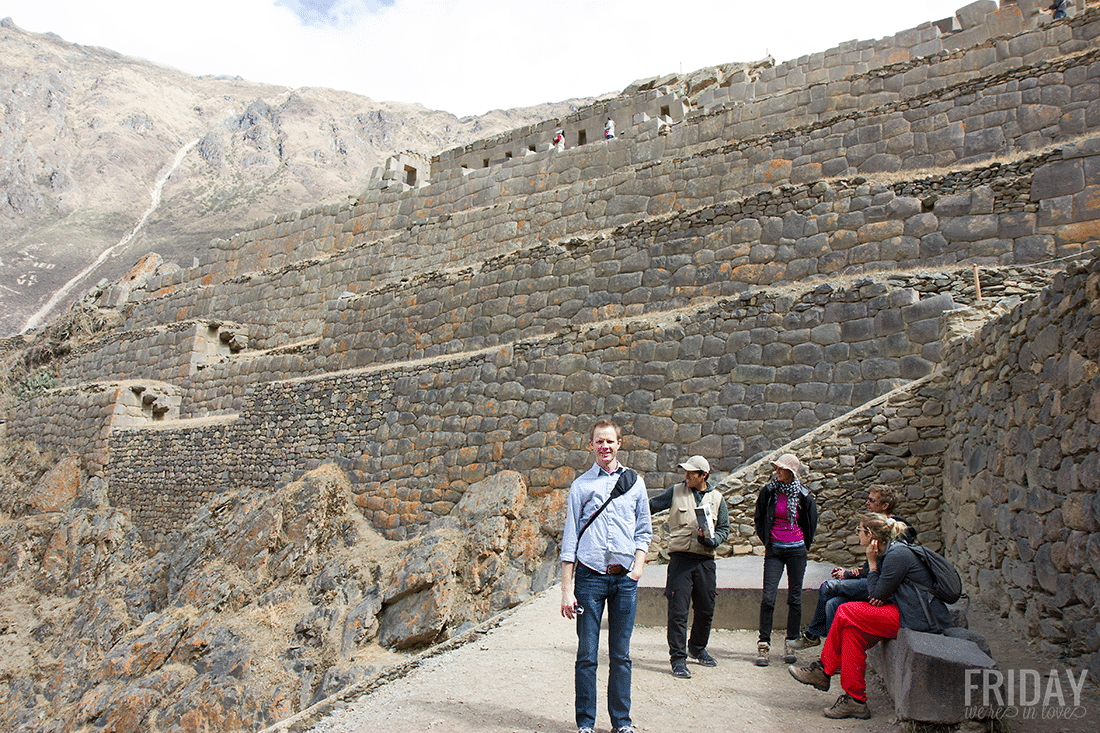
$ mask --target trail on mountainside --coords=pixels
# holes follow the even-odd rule
[[[106,260],[116,250],[127,244],[136,236],[159,205],[163,188],[173,172],[179,167],[189,151],[200,142],[200,138],[195,138],[180,149],[176,154],[170,166],[159,175],[154,183],[151,193],[151,203],[135,225],[118,243],[106,249],[90,264],[58,290],[42,308],[30,317],[24,325],[22,331],[26,332],[38,326],[59,302],[90,273]]]

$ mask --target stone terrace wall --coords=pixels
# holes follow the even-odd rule
[[[643,220],[600,236],[558,245],[547,244],[484,262],[478,269],[420,275],[358,295],[349,293],[323,304],[312,284],[353,281],[360,270],[358,258],[330,258],[301,264],[289,271],[262,273],[218,286],[203,306],[201,315],[249,321],[253,333],[269,333],[288,341],[302,330],[320,329],[320,340],[308,350],[290,347],[255,356],[248,352],[210,365],[186,382],[185,418],[239,409],[245,389],[254,382],[460,352],[555,332],[572,325],[684,307],[706,298],[734,296],[752,286],[801,281],[807,277],[958,264],[1000,265],[1074,255],[1098,233],[1093,204],[1095,158],[1086,157],[1095,145],[1089,142],[1003,164],[884,186],[843,181],[787,188],[730,204]],[[324,317],[307,315],[323,305]],[[276,339],[254,338],[261,347]],[[289,319],[276,329],[279,314]]]
[[[696,101],[699,107],[709,110],[722,105],[758,102],[795,108],[785,97],[792,94],[805,94],[810,87],[816,88],[810,112],[818,112],[829,97],[847,97],[847,83],[859,84],[869,79],[892,79],[885,86],[874,90],[887,100],[917,96],[958,83],[958,74],[984,69],[986,74],[995,74],[1007,67],[996,63],[1012,55],[1019,55],[1025,65],[1051,59],[1044,34],[1050,31],[1061,34],[1065,31],[1049,23],[1050,15],[1038,11],[1043,5],[1034,0],[1024,0],[1028,8],[1012,3],[999,10],[993,2],[978,2],[959,10],[956,22],[930,22],[882,39],[845,42],[838,47],[782,63],[762,71],[755,81],[746,80],[702,92]],[[853,108],[851,101],[841,101],[839,109]],[[1089,21],[1081,19],[1074,24],[1081,25]]]
[[[181,384],[194,372],[220,357],[242,349],[247,343],[247,330],[238,325],[219,321],[198,323],[190,321],[139,331],[121,331],[91,342],[80,344],[58,364],[58,381],[61,386],[82,384],[91,374],[101,381],[141,378]]]
[[[722,104],[766,104],[759,117],[768,118],[773,112],[766,107],[789,93],[806,93],[810,87],[819,87],[816,101],[848,96],[848,88],[828,88],[828,84],[867,77],[874,72],[883,77],[883,69],[894,70],[906,63],[909,68],[926,65],[955,49],[961,57],[972,47],[990,48],[993,39],[1035,31],[1049,20],[1035,0],[1008,4],[1000,10],[992,0],[987,0],[962,7],[955,17],[935,23],[929,22],[881,39],[846,42],[834,48],[768,67],[753,68],[751,76],[742,71],[730,75],[697,96],[698,107],[708,110]],[[674,97],[651,89],[631,96],[629,88],[622,97],[593,104],[560,121],[553,120],[503,133],[495,137],[441,153],[433,159],[433,172],[440,173],[453,167],[482,168],[486,159],[493,165],[506,162],[505,154],[519,158],[530,152],[544,150],[556,128],[564,127],[570,148],[575,145],[577,131],[584,129],[589,143],[602,140],[603,123],[610,114],[621,136],[636,135],[638,126],[630,127],[635,114],[640,112],[656,119],[663,105],[671,108],[675,122],[683,117]],[[778,103],[801,116],[811,109],[819,115],[818,104],[804,105],[797,101],[787,100]],[[914,95],[911,78],[908,85],[904,80],[881,92]],[[985,53],[979,63],[965,60],[959,65],[968,72],[991,61]],[[943,87],[943,81],[934,77],[918,94]],[[1032,55],[1025,60],[1030,63],[1049,57]],[[663,81],[672,84],[681,78],[672,74]],[[1034,45],[1030,39],[1018,42],[1021,47]],[[936,73],[933,77],[954,73],[958,69]]]
[[[629,464],[649,475],[656,488],[676,479],[680,452],[711,455],[718,470],[732,470],[753,455],[769,450],[933,368],[939,314],[953,306],[952,292],[964,293],[971,285],[943,275],[890,282],[867,280],[844,290],[825,285],[793,295],[748,294],[695,311],[601,323],[440,360],[379,367],[255,386],[246,398],[237,422],[212,428],[121,430],[112,434],[109,480],[116,501],[125,507],[144,494],[166,497],[161,506],[174,523],[182,522],[196,492],[283,482],[332,459],[351,472],[360,505],[377,528],[400,538],[451,508],[466,486],[503,467],[521,471],[536,495],[564,488],[588,459],[584,434],[593,415],[614,414],[628,429]],[[1011,281],[1026,293],[1042,275],[1021,273]],[[910,284],[944,292],[924,299]],[[154,522],[153,516],[137,513],[136,521]]]
[[[400,273],[464,266],[525,246],[599,231],[636,221],[640,217],[711,206],[791,183],[978,160],[1018,149],[1028,149],[1096,129],[1100,116],[1092,39],[1100,32],[1100,18],[1091,12],[1073,23],[1058,23],[960,58],[932,59],[916,74],[913,69],[884,78],[880,75],[806,88],[804,97],[790,93],[780,102],[740,105],[695,118],[661,135],[655,125],[648,136],[515,159],[492,169],[444,174],[424,188],[402,193],[373,192],[357,204],[334,205],[284,215],[217,245],[202,267],[159,278],[150,287],[168,295],[184,285],[209,284],[266,267],[282,268],[310,257],[354,248],[362,259],[355,279],[341,284],[367,287]],[[131,326],[194,317],[195,299],[214,294],[194,291],[145,310]],[[1047,61],[1085,48],[1092,49],[1076,56]]]
[[[82,456],[88,473],[99,474],[108,460],[107,449],[108,440],[114,427],[154,420],[153,405],[157,405],[158,417],[178,417],[180,391],[178,387],[163,383],[146,382],[139,387],[130,383],[87,383],[72,387],[62,387],[46,391],[26,401],[19,409],[11,411],[6,424],[7,438],[33,440],[39,448],[59,456],[72,453]],[[147,405],[141,398],[146,391],[154,398]]]
[[[1086,155],[1089,147],[1068,145],[1066,149],[1006,164],[884,188],[861,187],[840,182],[835,189],[823,183],[764,193],[740,202],[670,215],[651,221],[641,220],[611,234],[617,239],[628,238],[627,246],[693,237],[699,231],[713,239],[725,235],[731,244],[744,242],[757,228],[767,245],[792,245],[776,249],[772,258],[791,269],[749,267],[723,278],[747,284],[768,284],[767,278],[797,279],[816,272],[831,273],[851,266],[870,269],[926,263],[938,265],[960,260],[955,251],[961,240],[980,262],[1025,262],[1072,253],[1068,249],[1093,235],[1088,227],[1048,228],[1035,238],[1036,228],[1090,217],[1094,213],[1079,204],[1076,211],[1058,214],[1060,218],[1003,218],[994,223],[988,216],[994,213],[1025,213],[1039,209],[1038,200],[1059,192],[1044,188],[1032,190],[1030,175],[1047,158]],[[378,253],[369,248],[358,248],[334,257],[320,258],[231,280],[215,287],[183,290],[140,303],[126,328],[140,330],[179,319],[226,318],[249,324],[253,347],[265,349],[318,335],[325,329],[331,307],[343,308],[338,293],[368,290]],[[934,216],[911,221],[909,231],[895,231],[893,225],[871,226],[887,217],[908,221],[921,212],[916,201],[898,202],[884,212],[889,189],[902,197],[942,195],[969,190],[982,185],[981,200],[968,205],[957,199],[939,204]],[[823,218],[798,231],[778,219],[793,210],[807,218],[822,212]],[[758,248],[751,259],[728,249],[735,265],[760,263],[767,248]],[[933,235],[941,217],[957,217],[972,214],[985,219],[944,221],[942,234]],[[405,282],[390,285],[396,293],[408,287]],[[705,239],[697,244],[704,250],[715,245]],[[677,247],[692,246],[691,242],[675,242]],[[921,237],[919,252],[914,237]]]
[[[1100,259],[1083,266],[1071,265],[1040,298],[1029,300],[967,339],[946,349],[949,365],[947,450],[945,454],[943,530],[948,555],[957,565],[972,594],[1001,612],[1018,635],[1041,639],[1045,651],[1081,660],[1095,676],[1100,670],[1100,450]]]
[[[1026,210],[1047,205],[1037,199],[1073,186],[1082,194],[1085,181],[1047,186],[1049,180],[1064,180],[1059,170],[1040,167],[1050,155],[995,169],[934,183],[939,200],[927,207],[917,196],[898,196],[889,186],[820,183],[752,197],[740,202],[647,220],[613,230],[608,236],[573,241],[564,246],[546,245],[496,258],[477,269],[424,275],[330,303],[320,353],[342,369],[392,360],[453,353],[556,331],[566,326],[683,307],[702,297],[733,296],[751,287],[801,281],[810,275],[870,272],[964,263],[1000,265],[1078,254],[1082,245],[1071,229],[1037,226],[1040,218]],[[1081,206],[1067,216],[1085,222],[1097,213]],[[1094,227],[1083,225],[1077,236],[1094,237]],[[1034,186],[1030,174],[1038,165],[1041,171]]]
[[[260,352],[255,351],[243,352],[232,357],[224,357],[220,361],[192,374],[180,383],[186,398],[181,406],[180,419],[188,419],[235,413],[241,409],[248,392],[253,385],[284,379],[291,376],[304,377],[330,371],[323,360],[317,359],[318,339],[314,339]]]
[[[484,168],[486,160],[491,165],[499,165],[513,159],[549,150],[556,129],[563,129],[567,148],[577,147],[579,134],[583,133],[588,143],[602,143],[604,139],[604,124],[609,117],[615,120],[617,137],[630,137],[631,125],[637,114],[658,119],[663,109],[668,109],[664,116],[670,122],[678,122],[684,118],[686,103],[675,95],[659,90],[649,90],[632,95],[616,97],[589,105],[561,120],[549,120],[515,129],[494,137],[442,152],[432,159],[432,176],[460,168],[473,169]]]

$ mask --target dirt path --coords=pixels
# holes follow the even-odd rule
[[[335,703],[326,717],[312,716],[273,730],[312,731],[316,733],[408,733],[431,730],[453,733],[511,733],[532,731],[562,733],[574,731],[572,670],[576,646],[574,625],[558,616],[559,591],[556,586],[513,611],[485,634],[443,653],[426,656],[404,673],[351,702]],[[839,694],[839,678],[834,678],[834,691],[823,693],[795,682],[774,654],[771,667],[754,667],[756,632],[715,630],[709,649],[720,664],[714,669],[691,664],[692,680],[681,680],[670,676],[664,627],[636,627],[632,641],[633,675],[632,714],[637,731],[743,731],[747,733],[789,733],[801,731],[859,731],[863,733],[900,733],[905,729],[894,720],[892,703],[872,675],[868,687],[872,720],[830,721],[821,713]],[[971,610],[972,627],[988,636],[1002,669],[1047,669],[1057,661],[1039,658],[1028,646],[1014,641],[988,613]],[[1100,705],[1094,681],[1088,684],[1083,702],[1084,716],[1075,720],[1013,720],[1011,733],[1096,733],[1100,728]],[[606,631],[601,642],[599,732],[609,731],[603,691],[606,687]],[[818,647],[802,654],[799,664],[807,664],[820,651]],[[973,733],[987,729],[973,724],[963,730]]]

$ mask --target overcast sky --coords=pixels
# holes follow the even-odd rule
[[[4,0],[0,12],[26,31],[55,33],[69,41],[108,48],[198,74],[238,75],[253,81],[292,86],[324,86],[355,92],[375,99],[414,102],[462,115],[619,91],[636,79],[735,61],[755,61],[770,53],[778,62],[830,48],[846,40],[878,38],[953,15],[965,0],[670,0],[34,0]]]

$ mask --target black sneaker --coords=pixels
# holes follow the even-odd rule
[[[707,667],[717,667],[717,662],[705,649],[696,655],[691,655],[695,658],[699,665]]]
[[[672,663],[671,672],[674,677],[688,679],[692,676],[684,661],[681,661]]]

